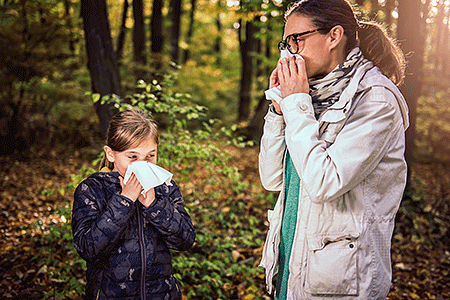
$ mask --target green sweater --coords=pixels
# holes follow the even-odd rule
[[[300,179],[293,163],[291,159],[288,150],[286,154],[285,181],[285,193],[283,218],[282,222],[280,243],[279,250],[279,262],[278,260],[279,267],[275,299],[279,300],[286,299],[287,295],[287,287],[289,275],[289,260],[295,232],[297,220],[297,216],[299,200],[299,195]]]

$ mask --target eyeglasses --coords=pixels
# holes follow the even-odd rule
[[[302,51],[304,47],[305,42],[304,44],[305,39],[304,38],[300,39],[299,38],[308,34],[314,33],[318,32],[322,30],[327,30],[330,28],[317,28],[319,29],[315,29],[299,33],[292,34],[286,37],[285,41],[280,41],[278,45],[278,49],[281,51],[286,49],[292,54],[296,54]]]

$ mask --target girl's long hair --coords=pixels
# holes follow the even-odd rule
[[[347,38],[346,48],[346,55],[355,47],[359,46],[364,56],[380,69],[382,73],[393,81],[397,86],[403,82],[406,63],[404,54],[394,39],[389,36],[383,25],[373,21],[359,21],[351,5],[345,0],[301,0],[292,3],[288,8],[285,14],[285,21],[294,13],[308,17],[317,28],[333,28],[334,26],[341,25]]]
[[[159,135],[156,124],[148,115],[141,111],[136,109],[131,109],[129,110],[121,111],[114,116],[110,122],[109,127],[107,132],[106,145],[110,147],[113,151],[121,152],[138,145],[145,139],[149,137],[153,138],[156,144],[159,144]],[[114,168],[114,163],[109,161],[104,154],[101,162],[100,169],[106,167],[112,171]]]

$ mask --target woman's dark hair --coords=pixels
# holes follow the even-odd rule
[[[159,135],[156,124],[148,115],[141,111],[134,109],[122,111],[114,116],[110,122],[109,127],[107,132],[106,145],[115,151],[120,152],[124,151],[136,145],[136,146],[149,136],[154,139],[155,143],[159,145]],[[106,167],[111,170],[114,169],[114,163],[108,161],[105,154],[102,160],[100,168]]]
[[[299,14],[309,18],[314,25],[318,28],[332,28],[338,25],[341,25],[347,38],[346,48],[345,49],[347,55],[354,47],[359,46],[364,56],[380,69],[384,75],[391,79],[394,83],[398,85],[402,83],[404,76],[405,64],[405,58],[402,51],[395,41],[387,33],[384,27],[380,24],[373,21],[358,21],[357,17],[351,5],[345,0],[302,0],[291,3],[285,14],[285,21],[293,14]]]

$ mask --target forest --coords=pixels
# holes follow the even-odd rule
[[[0,217],[0,294],[3,299],[83,299],[86,263],[77,253],[72,242],[71,213],[74,189],[85,178],[99,169],[107,126],[115,111],[131,106],[150,113],[157,122],[161,132],[161,142],[158,152],[158,164],[171,171],[180,188],[197,233],[196,242],[189,251],[172,253],[175,276],[180,282],[184,299],[274,299],[265,291],[264,271],[259,265],[267,229],[267,210],[273,208],[278,194],[264,190],[259,179],[258,166],[259,140],[269,103],[264,96],[269,76],[279,57],[277,46],[283,35],[284,14],[289,2],[276,0],[0,0]],[[406,78],[400,88],[409,106],[410,126],[406,134],[406,159],[409,167],[408,182],[397,217],[392,243],[393,280],[388,299],[450,299],[450,232],[450,70],[450,2],[441,0],[351,0],[363,20],[377,20],[398,41],[407,58]]]

